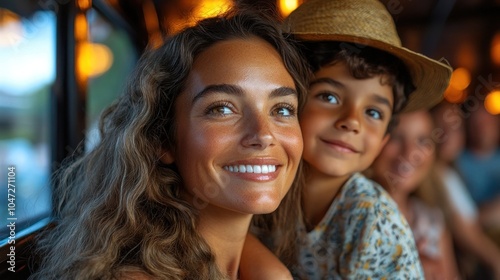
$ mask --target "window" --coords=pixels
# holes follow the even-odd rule
[[[49,217],[51,209],[51,189],[49,184],[51,168],[49,137],[50,129],[49,117],[50,113],[49,99],[52,85],[55,80],[55,59],[56,15],[50,11],[37,11],[28,18],[23,18],[8,10],[0,8],[0,167],[0,179],[2,188],[0,190],[0,220],[4,226],[0,227],[0,245],[4,245],[9,233],[6,224],[12,220],[16,222],[16,238],[23,234],[22,230],[34,225],[41,220]],[[9,189],[15,188],[15,192],[9,191],[12,195],[8,201],[7,179],[15,179]],[[8,167],[14,167],[14,174],[8,174]]]
[[[16,239],[28,234],[44,226],[49,222],[52,208],[51,201],[51,170],[58,165],[51,162],[56,148],[58,157],[61,149],[66,149],[69,155],[72,151],[71,147],[50,146],[54,143],[59,143],[60,137],[71,137],[77,130],[68,130],[77,120],[72,117],[68,120],[64,117],[75,108],[65,101],[58,103],[59,108],[52,108],[53,87],[56,80],[56,59],[61,59],[61,64],[77,67],[85,73],[87,78],[85,115],[86,121],[86,150],[90,149],[97,141],[97,126],[99,117],[105,107],[109,106],[123,91],[124,84],[137,61],[137,49],[131,40],[128,32],[108,20],[92,8],[86,13],[88,26],[89,40],[78,57],[71,56],[71,44],[66,45],[68,56],[63,55],[59,57],[56,54],[56,31],[57,17],[61,15],[63,6],[59,6],[59,14],[52,11],[31,11],[29,15],[20,16],[8,9],[0,6],[0,181],[0,220],[4,226],[0,227],[0,247],[7,243],[9,235],[8,221],[16,221]],[[58,93],[66,100],[77,93],[71,88],[74,84],[73,69],[64,67],[58,80]],[[57,30],[59,36],[67,31],[69,36],[63,37],[71,41],[72,30]],[[10,202],[7,185],[9,178],[12,182],[11,189],[15,188],[15,193],[11,192]],[[50,119],[54,109],[61,111],[54,119]],[[56,126],[57,121],[58,133],[63,135],[52,135]],[[76,57],[77,64],[67,63]],[[9,174],[9,167],[16,168]]]
[[[95,145],[98,140],[98,126],[99,118],[103,110],[111,104],[123,91],[128,76],[135,66],[137,59],[136,51],[128,35],[125,31],[114,27],[97,12],[91,9],[88,13],[89,31],[89,44],[91,56],[83,61],[92,62],[86,66],[89,78],[88,83],[88,89],[86,109],[86,122],[87,126],[86,141],[86,151],[90,150]]]

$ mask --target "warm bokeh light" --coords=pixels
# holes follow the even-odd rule
[[[196,11],[194,16],[199,20],[205,18],[215,16],[228,10],[232,5],[232,1],[228,0],[203,0],[205,1],[200,1],[200,3],[197,10]]]
[[[454,64],[458,65],[462,65],[460,66],[465,67],[468,69],[476,69],[478,65],[477,66],[479,59],[480,61],[479,55],[476,49],[474,42],[468,41],[461,41],[458,45],[454,59],[456,63]]]
[[[462,67],[461,67],[454,70],[450,81],[450,87],[452,87],[457,90],[461,91],[466,89],[469,85],[471,81],[471,77],[470,73],[466,68]]]
[[[17,45],[23,40],[24,32],[22,24],[19,16],[9,10],[0,8],[0,47],[12,47]]]
[[[201,20],[201,19],[217,15],[226,11],[234,5],[233,1],[229,0],[202,0],[198,1],[189,2],[188,6],[185,2],[183,8],[182,6],[182,11],[190,11],[189,14],[186,14],[177,10],[169,15],[168,20],[169,33],[174,34],[187,27],[195,25],[197,21]]]
[[[279,10],[283,18],[284,17],[285,18],[301,4],[299,0],[278,0],[278,4]]]
[[[156,9],[153,2],[147,1],[143,1],[143,9],[145,16],[145,20],[146,28],[148,33],[149,41],[149,45],[154,48],[156,48],[160,46],[162,42],[162,37],[159,25],[158,16]]]
[[[461,103],[465,101],[467,94],[465,90],[469,85],[471,81],[471,74],[467,68],[459,67],[453,71],[450,81],[450,84],[444,93],[444,97],[448,102],[453,103]]]
[[[444,97],[448,102],[458,104],[464,102],[467,96],[466,92],[462,90],[458,90],[450,86],[451,87],[448,87],[444,94]]]
[[[494,37],[491,44],[491,59],[494,64],[499,65],[500,65],[500,33],[497,33]]]
[[[92,3],[92,1],[90,0],[78,0],[76,3],[79,8],[79,9],[83,10],[87,10],[91,7]]]
[[[94,43],[80,43],[77,49],[77,62],[78,60],[77,66],[78,72],[81,76],[89,78],[98,76],[109,70],[113,62],[113,55],[111,50],[105,45]]]
[[[500,90],[496,90],[494,91],[493,91],[487,95],[484,103],[486,110],[491,114],[496,115],[500,114]]]
[[[75,28],[74,33],[75,31],[75,39],[78,41],[86,41],[88,38],[88,28],[87,19],[84,13],[78,13],[75,18]]]

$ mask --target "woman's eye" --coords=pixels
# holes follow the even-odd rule
[[[296,115],[296,111],[294,107],[292,105],[288,104],[279,104],[275,110],[274,108],[274,114],[277,115],[285,117],[289,117],[294,116]]]
[[[291,115],[290,111],[286,108],[280,108],[277,113],[284,116],[289,116]]]
[[[382,113],[377,110],[373,109],[369,109],[368,111],[367,109],[367,115],[375,119],[382,119]]]
[[[230,106],[225,104],[216,104],[212,106],[208,108],[207,107],[206,114],[210,115],[221,116],[229,115],[234,113]]]
[[[322,100],[332,104],[339,104],[339,100],[338,99],[335,95],[328,93],[322,93],[317,96]]]

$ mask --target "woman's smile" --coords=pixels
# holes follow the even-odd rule
[[[290,188],[300,161],[303,146],[298,117],[298,96],[293,79],[284,66],[278,53],[267,42],[256,39],[235,39],[215,44],[199,55],[195,61],[184,90],[179,96],[176,102],[176,150],[180,152],[173,155],[174,161],[182,177],[187,191],[201,198],[209,205],[240,213],[256,214],[273,212]]]

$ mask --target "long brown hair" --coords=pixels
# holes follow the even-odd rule
[[[266,16],[252,11],[232,10],[223,15],[204,20],[167,40],[162,46],[143,55],[130,79],[123,96],[103,113],[100,123],[101,141],[92,151],[74,160],[58,172],[55,178],[56,186],[54,191],[55,227],[43,234],[39,241],[38,253],[43,259],[40,270],[33,275],[32,279],[114,279],[134,271],[165,279],[225,279],[215,264],[215,258],[208,245],[196,230],[198,210],[181,198],[182,179],[174,166],[162,164],[159,160],[163,149],[176,149],[174,105],[177,97],[182,91],[194,60],[198,54],[218,42],[234,38],[262,38],[277,50],[294,81],[299,95],[299,105],[304,105],[308,73],[307,67],[292,44],[282,35],[278,24]]]

